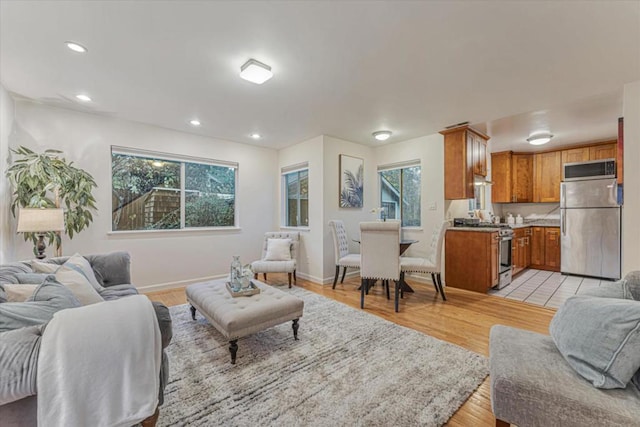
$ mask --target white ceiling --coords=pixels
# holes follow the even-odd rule
[[[387,129],[394,131],[390,143],[434,133],[451,124],[469,120],[492,135],[492,149],[519,148],[537,122],[548,125],[555,136],[551,146],[616,137],[616,119],[622,112],[622,85],[640,79],[640,2],[586,1],[531,2],[477,1],[460,2],[446,1],[412,2],[389,1],[209,2],[202,1],[130,2],[0,1],[0,82],[14,94],[34,100],[223,139],[279,148],[322,134],[373,145],[372,131]],[[239,78],[239,67],[250,57],[273,66],[274,78],[259,87]],[[83,56],[67,49],[63,43],[70,39],[90,48]],[[73,96],[87,92],[94,100],[82,106]],[[203,125],[196,129],[187,122],[197,117]],[[248,137],[254,131],[265,136],[257,142]]]

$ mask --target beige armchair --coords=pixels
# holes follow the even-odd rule
[[[362,280],[361,289],[361,308],[364,308],[364,302],[365,296],[368,292],[369,286],[371,280],[382,280],[384,284],[392,279],[395,283],[395,311],[398,312],[399,308],[400,284],[400,259],[398,251],[400,239],[400,223],[395,221],[390,221],[382,222],[377,221],[373,222],[360,222],[361,238],[361,276]]]
[[[292,275],[295,284],[296,278],[297,257],[300,237],[300,232],[266,232],[264,238],[262,256],[261,260],[255,261],[250,265],[256,279],[258,278],[258,274],[262,272],[265,282],[267,279],[267,273],[288,273],[288,284],[290,289],[292,282]],[[290,239],[288,254],[276,250],[276,243],[281,244],[283,239]],[[274,241],[279,239],[279,243]],[[270,240],[273,240],[270,244]]]
[[[349,253],[349,245],[346,230],[343,221],[339,220],[331,220],[329,223],[333,239],[336,270],[332,288],[335,289],[339,274],[340,267],[344,267],[340,284],[344,282],[345,275],[348,267],[355,268],[360,268],[361,260],[360,254],[353,254]]]

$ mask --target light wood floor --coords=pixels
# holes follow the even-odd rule
[[[365,299],[365,310],[388,320],[460,346],[469,350],[488,356],[489,330],[494,324],[502,324],[547,334],[549,322],[556,311],[550,309],[497,297],[451,288],[446,288],[447,302],[442,301],[441,297],[437,296],[432,285],[413,281],[409,278],[408,283],[417,291],[413,294],[405,293],[405,298],[401,300],[399,313],[394,313],[393,294],[391,300],[387,300],[378,284]],[[448,426],[486,426],[495,425],[495,419],[491,411],[489,385],[487,378],[449,421]],[[329,286],[324,286],[300,279],[296,282],[298,286],[359,309],[360,293],[356,290],[359,285],[359,276],[346,279],[344,284],[337,284],[335,291]],[[147,293],[152,300],[160,301],[169,306],[184,304],[186,300],[183,287],[170,290]],[[272,285],[285,286],[287,282],[286,275],[269,274],[267,282]]]

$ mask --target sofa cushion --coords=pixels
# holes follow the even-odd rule
[[[52,279],[48,279],[40,285],[36,289],[30,298],[25,302],[9,302],[0,304],[0,333],[7,331],[29,326],[38,325],[48,322],[52,318],[54,313],[63,309],[77,307],[81,304],[76,297],[66,287]]]
[[[491,327],[490,338],[490,382],[491,404],[494,415],[501,420],[522,426],[551,426],[574,427],[594,426],[603,427],[640,426],[640,391],[634,387],[606,390],[596,389],[573,370],[558,351],[550,336],[500,325]]]
[[[598,388],[625,388],[640,367],[640,302],[631,300],[578,296],[570,297],[559,309],[550,324],[550,333],[559,351],[573,369]]]
[[[50,275],[46,273],[16,273],[16,278],[19,284],[40,284]]]
[[[609,283],[602,283],[601,286],[581,292],[579,296],[588,296],[604,298],[610,298],[627,299],[632,300],[634,299],[629,289],[629,286],[624,278],[618,281]]]
[[[28,273],[33,272],[29,266],[19,262],[16,262],[5,265],[0,266],[0,283],[10,283],[17,284],[18,282],[16,275],[22,273]]]
[[[264,261],[287,261],[291,260],[291,239],[275,239],[269,238],[267,244],[267,249]]]
[[[40,285],[36,284],[3,284],[2,286],[6,292],[6,296],[7,302],[24,302],[28,300],[33,294],[36,288]]]
[[[632,271],[627,274],[624,279],[628,290],[632,296],[633,299],[640,301],[640,271]]]

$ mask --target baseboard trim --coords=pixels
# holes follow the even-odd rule
[[[138,291],[143,293],[148,292],[152,292],[171,289],[183,287],[195,283],[224,278],[228,276],[227,274],[221,274],[223,275],[207,276],[198,278],[188,279],[177,281],[137,287]]]

